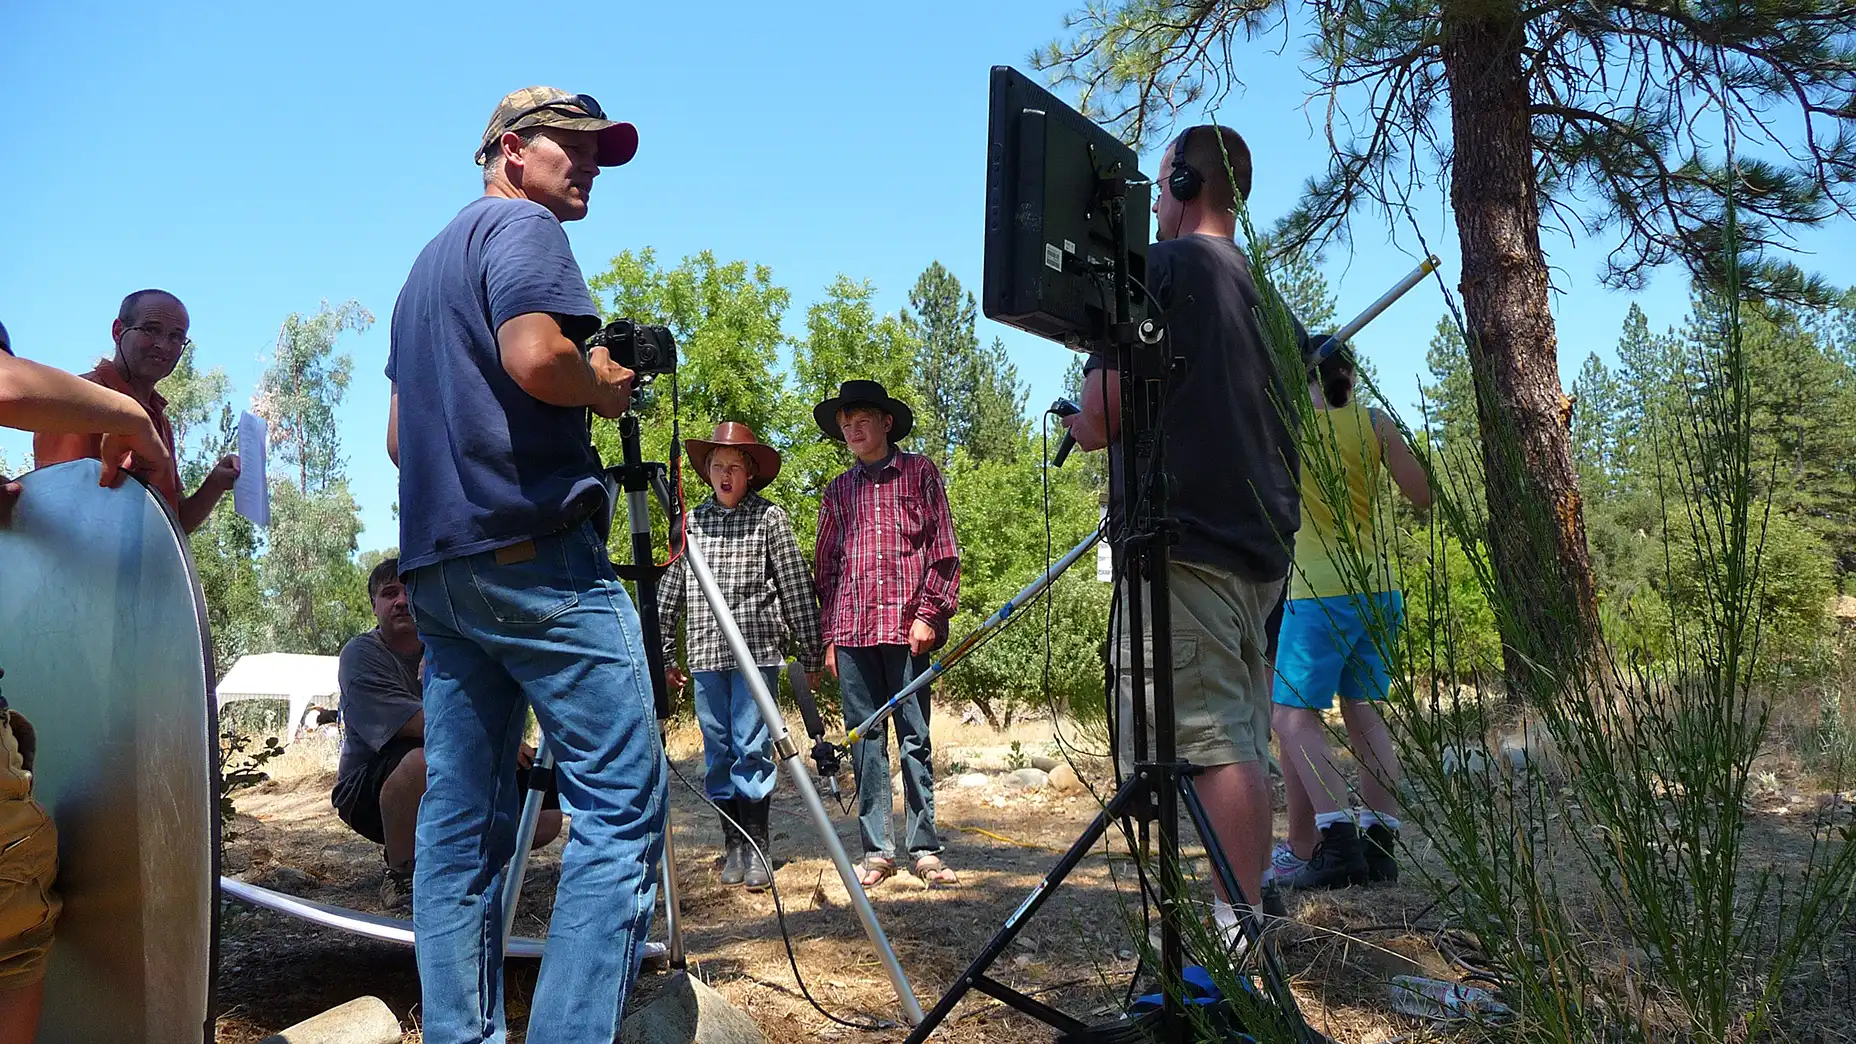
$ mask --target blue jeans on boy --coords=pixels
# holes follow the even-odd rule
[[[905,850],[912,858],[941,851],[935,828],[929,692],[924,690],[902,703],[886,724],[853,745],[852,756],[858,792],[859,821],[865,855],[896,856],[891,837],[892,798],[888,738],[891,725],[895,730],[901,761],[907,823],[904,839]],[[859,724],[931,664],[928,655],[911,655],[906,645],[885,645],[859,648],[837,647],[836,662],[846,728]]]
[[[755,802],[770,795],[775,785],[769,728],[752,696],[745,674],[738,669],[725,671],[699,671],[694,673],[696,713],[704,740],[706,769],[705,788],[709,799],[722,803],[737,796]],[[780,667],[757,667],[771,692],[777,692]]]
[[[513,774],[528,707],[532,709],[557,763],[560,797],[573,818],[529,1022],[530,1044],[609,1044],[615,1038],[625,997],[635,977],[655,903],[667,799],[660,746],[638,617],[591,522],[524,544],[415,569],[406,582],[427,657],[424,700],[427,785],[417,825],[413,917],[421,984],[424,1039],[435,1044],[500,1044],[504,1039],[500,883],[513,852],[521,799]]]

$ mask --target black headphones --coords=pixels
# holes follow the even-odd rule
[[[1195,127],[1188,127],[1174,144],[1172,167],[1167,179],[1167,186],[1172,196],[1181,203],[1189,202],[1199,194],[1204,185],[1205,177],[1186,161],[1186,152]]]

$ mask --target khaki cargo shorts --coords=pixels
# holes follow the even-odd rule
[[[1272,678],[1266,656],[1268,643],[1267,621],[1280,596],[1285,581],[1256,582],[1210,566],[1176,561],[1167,564],[1171,612],[1174,703],[1178,756],[1200,767],[1267,761],[1269,756]],[[1133,764],[1132,703],[1125,590],[1117,622],[1119,740],[1117,754],[1124,770]],[[1142,591],[1145,661],[1152,663],[1151,616],[1146,613],[1146,590]],[[1146,705],[1152,722],[1151,677]],[[1151,725],[1148,740],[1150,758],[1154,750]]]
[[[42,980],[61,903],[52,886],[57,872],[57,837],[55,827],[45,810],[32,798],[30,774],[24,771],[7,712],[0,709],[0,992],[26,987]]]

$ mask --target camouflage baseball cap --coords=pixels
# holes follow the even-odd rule
[[[574,95],[553,87],[536,86],[512,92],[499,102],[485,130],[476,158],[476,163],[483,164],[503,133],[534,127],[551,127],[598,132],[599,153],[597,161],[600,166],[619,166],[632,159],[637,149],[638,137],[634,124],[609,120],[596,100],[586,94]]]

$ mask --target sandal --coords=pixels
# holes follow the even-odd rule
[[[872,854],[866,856],[861,869],[860,884],[867,889],[876,887],[897,873],[896,863],[886,856]]]
[[[913,871],[929,888],[938,885],[955,886],[959,885],[959,878],[953,869],[949,867],[935,854],[925,854],[914,859]]]

